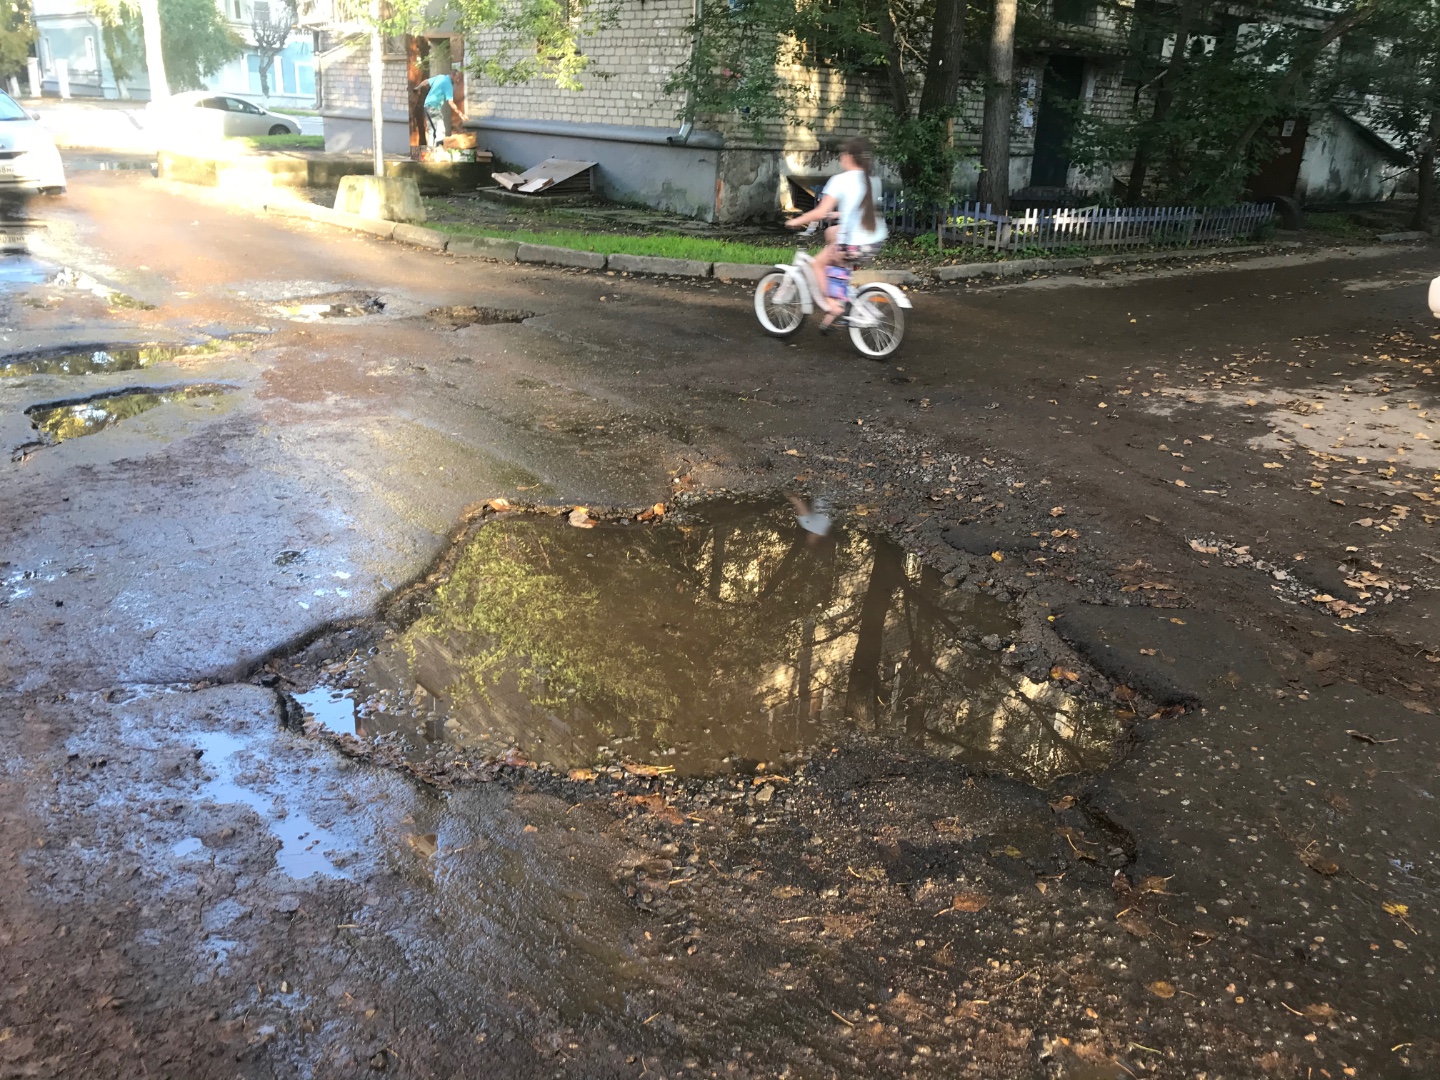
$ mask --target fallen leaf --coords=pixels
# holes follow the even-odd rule
[[[1264,462],[1263,467],[1267,469],[1279,469],[1284,467],[1283,463],[1275,462]]]
[[[492,511],[501,512],[506,511],[510,509],[510,504],[507,499],[502,497],[492,499],[488,501],[487,505]]]
[[[1052,810],[1059,812],[1072,808],[1076,802],[1074,795],[1065,795],[1058,799],[1050,801],[1049,805]]]
[[[1302,855],[1302,861],[1311,869],[1325,877],[1332,877],[1340,871],[1340,865],[1316,852]]]
[[[569,771],[569,779],[573,781],[592,781],[596,778],[596,774],[595,770],[587,768],[574,768]]]
[[[434,857],[438,850],[438,837],[436,833],[422,835],[414,834],[407,834],[406,838],[409,846],[424,858]]]
[[[1066,512],[1064,506],[1056,506],[1051,508],[1049,514],[1052,518],[1064,516]]]
[[[950,910],[971,913],[980,911],[988,905],[990,899],[988,895],[976,892],[968,892],[955,895]]]
[[[632,797],[635,803],[667,824],[674,825],[682,825],[685,819],[683,814],[665,801],[664,796],[657,794]]]
[[[1139,650],[1141,655],[1148,656],[1156,656],[1158,650],[1154,648],[1143,648]]]
[[[990,556],[993,561],[999,563],[1004,561],[1004,554],[1000,551],[997,550],[992,552]]]
[[[1304,1015],[1313,1022],[1317,1024],[1325,1024],[1332,1020],[1339,1015],[1339,1011],[1328,1003],[1321,1003],[1305,1006]]]
[[[1151,875],[1142,879],[1135,887],[1135,891],[1142,893],[1167,894],[1166,886],[1171,878],[1159,875]]]
[[[1188,487],[1187,483],[1183,480],[1178,479],[1174,481],[1174,485],[1179,487],[1184,488]]]
[[[1205,554],[1214,555],[1219,553],[1219,546],[1206,545],[1199,541],[1193,539],[1188,541],[1191,549],[1197,552]]]
[[[1178,625],[1186,625],[1185,621],[1179,618],[1172,617],[1168,620],[1173,624]]]
[[[570,525],[578,528],[593,528],[596,522],[590,516],[587,508],[580,506],[576,506],[570,513],[568,517],[568,521]]]
[[[1054,680],[1061,680],[1073,682],[1078,682],[1080,679],[1080,675],[1057,664],[1050,671],[1050,678]]]
[[[1381,907],[1385,912],[1399,918],[1408,918],[1409,910],[1407,904],[1396,902],[1384,902]]]
[[[796,449],[787,449],[783,452],[788,456],[797,457],[802,456],[800,452]]]
[[[1136,937],[1143,938],[1150,936],[1152,931],[1147,922],[1136,913],[1131,912],[1123,914],[1117,918],[1117,924],[1128,933]]]
[[[1162,999],[1169,999],[1174,997],[1176,993],[1175,987],[1167,981],[1160,980],[1148,984],[1147,989],[1155,996]]]
[[[647,777],[657,777],[675,772],[675,766],[666,766],[643,763],[635,763],[627,762],[622,764],[624,771],[634,776]]]

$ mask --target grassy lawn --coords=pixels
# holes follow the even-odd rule
[[[245,137],[238,140],[240,142],[255,149],[269,150],[324,149],[324,137],[320,135],[287,135]]]
[[[311,117],[320,115],[317,111],[297,108],[285,107],[271,107],[269,111],[286,115]]]
[[[589,232],[577,230],[509,231],[503,229],[432,220],[429,227],[455,234],[481,236],[609,254],[622,254],[696,260],[710,262],[727,262],[761,264],[792,261],[795,249],[791,247],[768,246],[674,235],[635,235]]]

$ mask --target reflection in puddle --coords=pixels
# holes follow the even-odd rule
[[[387,305],[382,299],[374,295],[359,293],[341,293],[332,295],[295,300],[278,305],[280,313],[295,321],[310,322],[335,318],[355,318],[382,313]]]
[[[60,353],[17,355],[0,359],[0,378],[41,374],[74,376],[142,369],[160,363],[170,362],[180,357],[218,351],[218,344],[197,346],[150,345],[85,349]]]
[[[345,682],[354,687],[357,736],[395,735],[416,747],[449,741],[475,749],[517,747],[534,758],[569,767],[626,759],[669,765],[686,774],[777,763],[849,726],[921,744],[933,751],[1036,781],[1108,765],[1120,725],[1109,708],[1083,705],[1047,683],[1035,683],[1006,668],[977,639],[1015,631],[1003,608],[981,596],[945,588],[932,571],[885,539],[841,529],[824,541],[803,532],[787,510],[725,505],[679,525],[570,527],[561,519],[515,515],[499,518],[477,530],[417,620],[350,665]],[[323,709],[349,708],[327,697]]]
[[[228,388],[216,386],[193,386],[170,390],[151,392],[132,390],[90,399],[86,401],[55,406],[38,406],[27,410],[33,425],[48,441],[55,443],[100,432],[113,424],[166,404],[187,403],[196,408],[214,408],[216,398],[230,392]]]
[[[278,868],[293,878],[302,879],[318,873],[334,875],[340,872],[327,853],[342,847],[342,842],[332,831],[316,825],[308,816],[294,807],[294,799],[262,794],[268,769],[247,762],[247,740],[223,732],[203,732],[194,736],[204,752],[203,762],[217,774],[204,784],[198,794],[199,801],[210,801],[218,805],[240,804],[252,809],[282,844],[276,858]],[[177,849],[190,841],[186,840],[176,845]],[[177,855],[189,853],[176,850]]]
[[[355,704],[353,699],[347,692],[321,687],[307,693],[295,695],[295,699],[306,713],[334,734],[357,734],[356,725]]]

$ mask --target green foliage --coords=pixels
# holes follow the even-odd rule
[[[89,0],[87,7],[101,28],[102,46],[115,78],[119,82],[127,81],[144,66],[144,47],[140,13],[137,6],[124,0]]]
[[[792,247],[766,246],[668,234],[644,235],[603,233],[574,230],[512,231],[431,220],[431,227],[451,233],[501,238],[526,243],[549,245],[602,253],[758,264],[792,261],[796,249]]]
[[[30,21],[31,6],[28,0],[0,0],[0,77],[23,73],[30,48],[36,37],[36,33]]]
[[[324,135],[303,135],[285,134],[287,135],[241,137],[239,141],[256,149],[269,150],[302,149],[324,149]]]
[[[205,89],[205,78],[216,72],[227,62],[241,54],[242,42],[230,29],[213,0],[159,0],[162,48],[167,78],[172,92]]]
[[[469,64],[469,71],[503,85],[541,79],[566,90],[582,89],[581,75],[588,73],[604,78],[604,73],[591,71],[591,58],[582,50],[582,38],[616,22],[621,0],[449,0],[460,29],[473,41],[481,32],[492,38],[498,31],[499,41],[491,53],[476,56]]]
[[[892,111],[882,114],[877,123],[876,153],[881,160],[891,164],[900,175],[907,195],[926,201],[940,201],[950,194],[955,167],[961,156],[951,132],[955,114],[954,110],[921,116],[897,117]]]

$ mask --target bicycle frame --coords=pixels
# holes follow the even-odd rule
[[[817,299],[816,289],[823,289],[823,282],[817,282],[813,257],[806,252],[797,250],[792,264],[776,263],[775,267],[786,275],[787,283],[798,289],[802,313],[808,316],[824,306]],[[910,309],[912,305],[908,297],[897,287],[884,282],[870,282],[864,287],[883,290],[899,308]],[[855,301],[856,293],[852,277],[848,286],[849,301]]]

